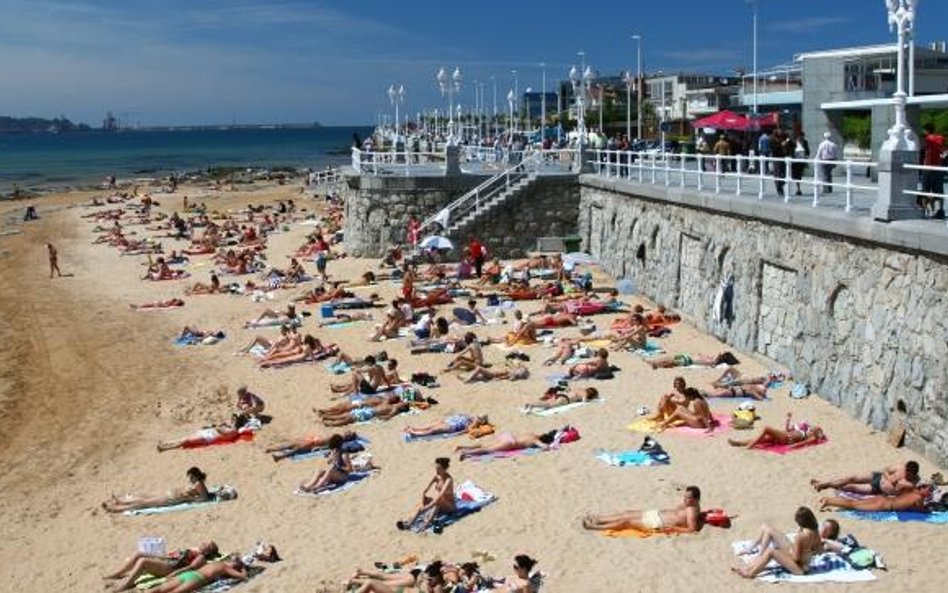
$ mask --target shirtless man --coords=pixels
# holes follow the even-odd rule
[[[596,353],[596,358],[588,362],[577,363],[569,368],[567,374],[569,378],[582,378],[595,376],[598,373],[608,370],[610,366],[608,361],[609,351],[604,348],[600,348]]]
[[[660,421],[673,414],[678,407],[687,404],[687,399],[684,395],[687,385],[684,377],[678,376],[673,381],[674,392],[662,395],[654,414],[648,417],[649,420]]]
[[[387,386],[391,386],[390,377],[381,366],[377,362],[374,356],[366,356],[365,361],[366,367],[362,370],[353,370],[350,383],[331,385],[332,393],[357,393],[374,394],[383,383]]]
[[[688,486],[685,490],[683,502],[673,509],[661,510],[648,510],[644,511],[632,510],[610,515],[600,516],[589,514],[583,519],[582,524],[584,528],[590,530],[637,529],[649,531],[661,531],[675,533],[694,533],[700,530],[702,526],[700,507],[700,489],[696,486]]]
[[[932,484],[920,484],[909,491],[903,492],[895,496],[870,496],[860,499],[855,499],[836,497],[820,497],[820,511],[825,511],[832,508],[857,510],[870,512],[881,511],[903,511],[928,512],[926,502],[932,492]]]
[[[58,264],[58,252],[56,248],[51,243],[47,243],[48,254],[50,271],[50,278],[52,278],[54,271],[59,277],[63,277]]]
[[[447,472],[450,462],[449,458],[440,457],[435,460],[435,474],[423,492],[421,504],[416,509],[410,520],[406,521],[399,521],[395,524],[399,530],[407,530],[412,528],[417,520],[421,519],[417,531],[425,531],[439,515],[449,515],[457,511],[454,494],[454,484],[453,477]]]
[[[469,332],[464,335],[464,340],[465,348],[456,355],[442,372],[447,372],[455,370],[473,371],[477,368],[485,366],[480,343],[473,332]]]
[[[360,422],[365,422],[375,419],[386,421],[397,415],[408,411],[411,408],[409,402],[399,401],[396,403],[390,403],[387,401],[373,407],[361,407],[355,408],[349,412],[340,415],[332,416],[326,416],[321,419],[324,425],[330,427],[339,427]]]
[[[820,481],[815,479],[811,480],[811,485],[818,491],[830,488],[863,495],[882,495],[893,496],[912,491],[919,482],[919,464],[915,461],[908,461],[902,466],[890,466],[881,471],[876,471],[866,474],[848,476],[834,480]]]
[[[681,423],[685,426],[693,428],[702,428],[711,433],[714,427],[714,420],[707,402],[698,390],[694,388],[685,388],[684,393],[686,403],[677,407],[673,412],[660,422],[657,428],[661,431],[677,423]]]

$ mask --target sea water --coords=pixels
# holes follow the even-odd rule
[[[0,134],[0,196],[10,196],[14,184],[27,191],[42,191],[100,184],[110,174],[120,179],[159,178],[172,174],[206,170],[210,167],[242,167],[265,168],[285,167],[318,169],[349,163],[353,132],[364,138],[373,130],[367,127],[321,127],[311,128],[201,129],[163,131],[74,132],[55,134]]]

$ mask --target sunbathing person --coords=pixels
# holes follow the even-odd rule
[[[303,347],[301,351],[279,351],[273,354],[265,356],[258,364],[263,368],[286,365],[303,362],[314,362],[331,355],[335,350],[335,346],[331,345],[324,345],[317,339],[312,336],[307,334],[303,339]]]
[[[221,286],[219,278],[216,273],[212,273],[210,279],[210,283],[206,284],[199,282],[185,289],[185,294],[189,296],[194,295],[200,295],[215,294],[224,292]]]
[[[345,591],[376,593],[406,593],[420,591],[423,584],[427,582],[425,570],[414,568],[406,572],[380,572],[366,571],[359,568],[351,578],[344,582]]]
[[[237,352],[238,355],[248,353],[258,346],[265,348],[264,356],[270,356],[279,352],[283,353],[290,352],[299,352],[303,350],[302,338],[298,333],[295,328],[288,325],[283,325],[280,330],[281,334],[280,338],[273,340],[264,336],[257,336],[249,343]]]
[[[546,367],[555,364],[563,364],[568,360],[574,357],[582,357],[588,354],[588,348],[584,347],[580,340],[563,338],[559,340],[558,347],[555,353],[542,362]]]
[[[285,312],[279,312],[271,309],[267,309],[259,316],[255,319],[246,323],[246,327],[251,328],[263,325],[295,324],[299,322],[296,310],[294,304],[288,304]]]
[[[818,491],[830,488],[863,495],[897,495],[915,489],[920,479],[919,472],[919,464],[915,461],[909,461],[901,466],[891,466],[879,471],[863,474],[850,475],[842,478],[827,481],[811,480],[811,485]]]
[[[237,397],[236,406],[238,413],[251,417],[255,417],[263,412],[265,408],[265,401],[257,395],[249,391],[246,386],[240,386],[237,390]]]
[[[656,412],[647,418],[656,421],[661,421],[670,416],[681,406],[687,405],[688,401],[684,394],[687,387],[686,381],[683,377],[679,376],[674,378],[673,383],[674,392],[662,395],[656,408]]]
[[[634,529],[650,531],[661,531],[675,533],[694,533],[700,530],[703,525],[700,507],[700,489],[696,486],[688,486],[685,490],[683,503],[672,509],[660,510],[631,510],[609,515],[599,515],[587,514],[583,519],[582,524],[585,529],[592,530],[611,530]]]
[[[254,429],[260,426],[259,421],[251,422],[250,416],[235,414],[231,422],[219,424],[203,428],[186,437],[175,440],[159,442],[157,446],[158,453],[174,449],[199,447],[217,443],[234,442],[238,440],[242,434],[252,433]]]
[[[508,346],[521,345],[529,345],[537,343],[536,331],[538,326],[530,320],[525,320],[521,310],[516,310],[514,314],[515,320],[513,331],[506,333],[505,341]]]
[[[658,424],[657,429],[661,431],[672,426],[680,425],[698,429],[705,429],[709,433],[713,431],[715,422],[707,403],[699,391],[694,388],[685,388],[684,393],[686,404],[678,406],[675,410]]]
[[[126,511],[154,507],[169,506],[189,502],[202,502],[210,500],[211,496],[205,484],[206,476],[198,467],[192,467],[187,470],[187,476],[191,485],[185,488],[173,489],[168,491],[167,495],[147,496],[138,496],[128,495],[120,498],[113,495],[110,500],[102,503],[102,508],[109,513],[120,513]]]
[[[370,341],[379,341],[385,338],[397,338],[399,334],[399,329],[411,321],[404,316],[401,307],[402,299],[396,299],[392,301],[391,305],[386,311],[386,318],[384,322],[376,327],[375,333],[370,337]]]
[[[517,435],[508,432],[500,433],[494,436],[492,443],[484,445],[473,445],[457,446],[454,451],[460,453],[460,460],[464,460],[470,457],[508,451],[533,448],[538,448],[544,450],[549,450],[554,441],[558,431],[554,430],[543,434],[526,433]]]
[[[324,416],[321,420],[325,426],[332,427],[341,427],[356,423],[366,422],[375,419],[386,421],[402,413],[409,411],[410,407],[410,402],[400,400],[396,403],[390,403],[387,401],[375,406],[359,407],[354,409],[347,413],[333,416]]]
[[[467,301],[467,307],[465,308],[458,307],[453,310],[453,320],[463,326],[473,325],[479,322],[484,324],[488,323],[487,322],[483,315],[477,307],[475,300],[472,299]]]
[[[820,497],[820,511],[825,511],[833,508],[873,512],[898,511],[929,512],[928,501],[932,494],[933,488],[931,484],[921,483],[909,490],[893,496],[875,495],[858,499],[838,497]]]
[[[175,307],[182,307],[185,303],[183,299],[173,298],[165,301],[156,301],[140,304],[129,304],[130,308],[136,310],[165,309]]]
[[[448,372],[456,370],[468,371],[472,371],[477,368],[485,366],[485,363],[480,343],[476,336],[473,332],[469,332],[464,335],[464,348],[454,356],[450,363],[444,368],[443,372]]]
[[[147,574],[156,577],[172,577],[183,571],[192,570],[202,567],[211,558],[217,557],[219,553],[217,543],[210,541],[196,547],[176,550],[166,555],[147,554],[139,551],[129,558],[121,568],[103,578],[107,580],[123,580],[111,587],[111,591],[123,591],[133,589],[140,576]]]
[[[424,531],[441,515],[449,515],[458,511],[455,502],[453,477],[447,472],[450,462],[449,458],[441,457],[435,459],[435,474],[423,491],[420,503],[408,521],[397,520],[396,525],[399,530],[406,530],[411,529],[416,521],[420,519],[419,531]]]
[[[482,270],[482,274],[477,283],[478,285],[497,284],[500,280],[502,268],[500,260],[495,258],[495,259],[488,263],[486,267]]]
[[[319,328],[335,326],[340,324],[366,320],[373,320],[374,316],[371,312],[365,312],[357,311],[348,313],[335,312],[332,318],[323,320],[318,323]]]
[[[404,429],[405,434],[415,437],[420,437],[440,435],[453,435],[458,434],[484,426],[489,425],[488,415],[482,415],[474,417],[464,414],[456,414],[447,417],[443,420],[429,425],[418,427],[413,427],[409,426]]]
[[[682,318],[679,314],[668,312],[664,306],[659,306],[656,312],[646,314],[645,317],[646,323],[652,328],[665,326],[679,322]]]
[[[647,328],[643,316],[634,312],[630,317],[631,321],[629,325],[626,329],[618,330],[615,336],[610,339],[610,349],[615,350],[638,350],[645,349],[648,335]]]
[[[313,410],[319,417],[332,417],[347,414],[357,409],[367,407],[374,408],[386,404],[394,404],[402,401],[401,395],[392,394],[387,396],[375,395],[368,395],[354,399],[350,402],[342,403],[326,408],[313,408]]]
[[[753,578],[765,570],[770,562],[774,561],[784,569],[795,575],[802,575],[808,573],[810,560],[814,554],[822,553],[824,548],[818,523],[812,511],[806,507],[799,507],[795,514],[794,518],[799,530],[792,539],[765,523],[761,528],[760,534],[748,548],[748,554],[758,549],[760,554],[749,564],[745,564],[741,559],[736,560],[731,569],[745,578]]]
[[[533,321],[534,325],[538,328],[553,328],[568,327],[577,325],[578,321],[575,315],[564,312],[553,314],[540,316]]]
[[[180,573],[173,578],[169,579],[155,588],[149,589],[150,593],[191,593],[199,590],[223,578],[235,579],[241,581],[247,580],[247,576],[243,562],[239,556],[227,561],[210,562],[195,570],[188,570]]]
[[[768,391],[766,385],[756,384],[749,384],[747,385],[736,385],[710,392],[704,392],[705,397],[716,398],[751,398],[757,400],[763,400],[767,398]]]
[[[826,436],[821,427],[804,422],[792,423],[792,413],[788,413],[784,430],[766,426],[756,438],[748,440],[727,439],[730,445],[751,449],[762,446],[777,445],[787,445],[792,449],[798,448],[826,440]]]
[[[572,404],[578,403],[591,402],[597,400],[599,396],[598,390],[592,387],[588,387],[583,389],[575,389],[570,392],[562,391],[552,388],[542,397],[540,402],[536,403],[529,403],[524,406],[524,411],[528,412],[536,410],[547,410]]]
[[[601,372],[608,370],[611,367],[608,361],[609,353],[605,348],[600,348],[596,353],[596,357],[593,361],[579,363],[572,365],[567,372],[567,378],[585,378],[592,377]]]
[[[505,380],[513,381],[524,380],[529,377],[529,369],[524,365],[520,363],[512,364],[508,363],[503,369],[497,370],[493,370],[482,366],[476,367],[473,371],[467,378],[459,377],[464,383],[472,383],[480,381]]]
[[[409,301],[413,308],[423,309],[445,304],[452,303],[453,299],[448,289],[442,288],[433,291],[423,296],[415,296]]]
[[[503,578],[501,582],[496,582],[490,590],[497,591],[504,591],[510,593],[538,593],[539,589],[539,583],[542,577],[539,573],[535,573],[531,574],[532,569],[538,562],[525,554],[515,555],[513,567],[515,574]]]
[[[328,447],[329,442],[335,434],[327,437],[323,436],[314,435],[299,439],[284,441],[266,448],[265,451],[271,454],[274,461],[279,461],[286,458],[309,453]],[[358,435],[354,432],[348,431],[340,435],[344,444],[358,439]]]
[[[752,386],[757,385],[766,387],[774,383],[788,379],[789,375],[785,373],[769,373],[764,376],[743,377],[741,373],[737,368],[729,367],[722,372],[721,376],[716,379],[712,382],[712,386],[721,389],[737,386]]]
[[[209,338],[221,338],[225,335],[223,330],[203,330],[196,327],[189,326],[185,326],[179,335],[178,340],[193,339],[201,340]]]
[[[390,375],[378,364],[374,356],[367,356],[364,361],[366,366],[361,370],[353,370],[350,381],[343,384],[330,385],[332,393],[355,393],[374,394],[384,383],[386,387],[391,387]]]
[[[330,453],[327,459],[327,469],[316,471],[311,479],[301,483],[300,490],[305,492],[316,493],[329,489],[335,485],[345,483],[353,469],[349,454],[344,452],[343,447],[344,442],[341,435],[335,434],[329,438],[328,446]]]
[[[727,351],[714,355],[699,355],[693,356],[685,354],[679,354],[669,357],[656,358],[649,361],[653,369],[698,366],[714,367],[722,364],[733,365],[739,364],[739,361],[731,352]]]

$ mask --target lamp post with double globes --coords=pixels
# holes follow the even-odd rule
[[[627,109],[626,136],[630,143],[631,141],[631,92],[633,84],[635,81],[634,75],[630,69],[624,73],[623,78],[627,88]]]
[[[514,127],[514,107],[515,95],[512,88],[507,94],[507,98],[509,109],[508,134],[508,144],[512,145],[513,141]]]
[[[447,144],[452,145],[456,144],[457,140],[455,134],[453,101],[454,95],[460,91],[461,85],[463,78],[460,70],[457,66],[450,78],[443,67],[439,69],[436,78],[442,94],[448,94],[448,114],[449,118],[447,134]]]
[[[395,113],[395,119],[394,132],[392,140],[394,146],[399,143],[399,109],[404,100],[405,93],[404,86],[400,84],[397,90],[393,84],[388,89],[387,93],[391,103],[394,107]]]
[[[895,112],[895,122],[888,132],[888,138],[882,147],[892,151],[913,151],[918,149],[918,139],[907,123],[906,109],[907,95],[905,88],[906,50],[906,40],[911,39],[916,15],[917,0],[886,0],[886,4],[890,29],[897,29],[898,39],[897,68],[897,87],[893,97]]]
[[[595,76],[590,66],[587,66],[582,73],[574,65],[569,72],[569,76],[573,89],[576,103],[577,115],[577,127],[579,146],[580,150],[584,149],[587,139],[587,134],[585,118],[586,101],[590,86]]]

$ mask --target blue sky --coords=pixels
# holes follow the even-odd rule
[[[745,0],[604,0],[583,3],[561,0],[483,0],[476,2],[405,0],[0,0],[0,115],[65,116],[97,125],[107,110],[141,125],[244,122],[255,123],[320,121],[325,124],[375,123],[377,113],[392,111],[385,91],[391,83],[405,84],[407,112],[444,105],[433,78],[439,66],[460,66],[466,78],[461,103],[473,103],[472,80],[487,81],[487,102],[492,103],[492,76],[497,81],[499,102],[513,85],[511,70],[518,70],[520,89],[541,87],[540,61],[547,64],[548,82],[564,77],[579,50],[601,74],[613,73],[634,66],[636,46],[630,35],[643,34],[645,70],[730,72],[751,65],[751,11]],[[797,52],[890,41],[883,0],[760,0],[760,67],[789,62]],[[920,0],[918,43],[948,39],[948,1]]]

